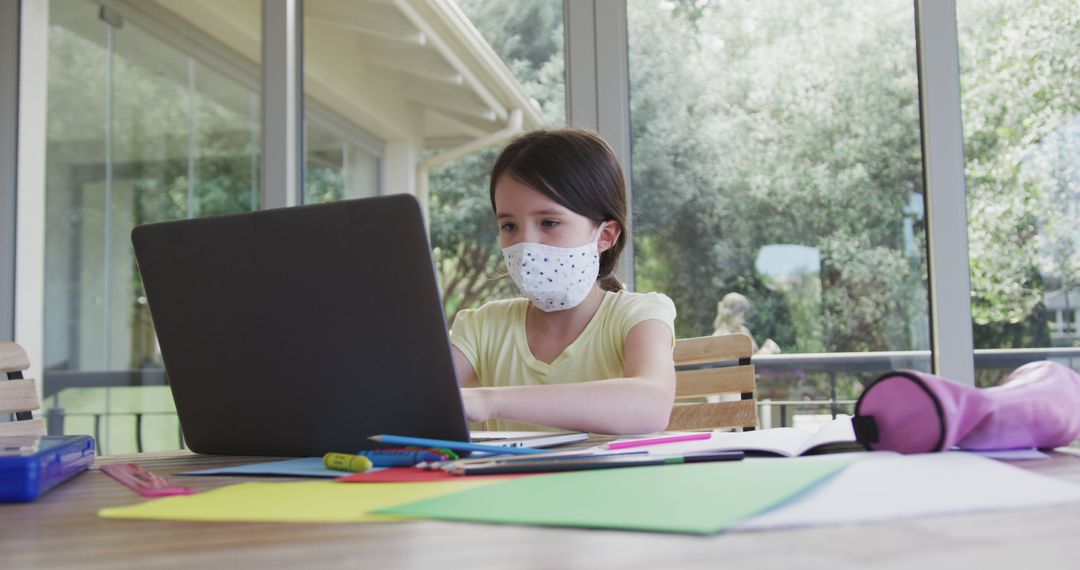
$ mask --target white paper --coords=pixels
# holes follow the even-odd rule
[[[825,425],[815,433],[793,428],[773,428],[742,432],[713,432],[710,439],[697,440],[628,448],[655,454],[680,454],[700,452],[741,450],[770,452],[785,456],[795,456],[810,448],[820,444],[836,442],[855,442],[855,435],[848,416],[840,416],[836,419]],[[616,441],[632,441],[639,438],[627,438]]]
[[[856,460],[844,470],[800,496],[774,509],[739,523],[732,531],[762,530],[778,528],[882,521],[923,516],[1046,506],[1080,502],[1080,485],[1042,475],[974,454],[962,452],[935,453],[904,456],[874,452],[848,455]],[[787,459],[758,459],[758,461],[815,461],[818,457]],[[841,455],[829,455],[827,459],[835,459]]]
[[[1013,450],[997,450],[975,451],[967,451],[967,452],[998,460],[1028,460],[1049,459],[1048,455],[1036,449],[1017,449]]]

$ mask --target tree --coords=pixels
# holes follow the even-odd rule
[[[965,136],[966,173],[972,283],[972,307],[976,346],[988,348],[1049,345],[1049,335],[1042,302],[1046,281],[1044,269],[1056,274],[1053,278],[1064,286],[1072,272],[1070,258],[1078,239],[1070,224],[1062,225],[1059,213],[1074,209],[1080,180],[1065,181],[1035,157],[1044,143],[1080,112],[1080,11],[1073,2],[1040,0],[1032,2],[966,2],[958,5],[960,30]],[[1040,250],[1049,254],[1052,263],[1040,263]]]
[[[910,12],[834,1],[816,4],[812,12],[785,2],[659,4],[635,1],[630,12],[635,222],[639,269],[656,286],[678,300],[680,335],[709,334],[716,300],[729,290],[739,290],[765,310],[756,325],[763,336],[791,339],[785,350],[859,350],[909,347],[906,336],[881,333],[864,339],[841,331],[886,329],[876,316],[897,309],[904,301],[885,297],[907,285],[924,286],[904,259],[923,255],[904,242],[905,210],[912,194],[921,190],[916,83]],[[786,294],[779,291],[755,267],[757,251],[766,244],[804,244],[824,252],[823,296],[818,310],[791,312]],[[870,288],[860,277],[886,251],[898,270],[876,276],[883,288]],[[827,337],[793,338],[792,330],[823,330],[809,322],[793,327],[793,315],[824,322]],[[861,301],[869,310],[852,312],[845,305],[853,291],[883,291]],[[828,256],[840,242],[861,244],[867,255]],[[667,276],[655,275],[650,258],[663,258]],[[893,326],[906,332],[906,310]],[[890,57],[855,57],[872,49]],[[665,38],[660,46],[645,39]]]

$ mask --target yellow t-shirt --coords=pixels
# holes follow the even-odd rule
[[[654,319],[664,322],[674,331],[675,307],[670,298],[658,293],[637,293],[622,291],[606,293],[598,310],[584,330],[558,357],[549,364],[535,358],[529,348],[525,332],[525,319],[529,301],[523,298],[490,302],[477,309],[462,310],[456,315],[451,334],[451,342],[462,352],[473,368],[480,386],[491,387],[556,384],[615,378],[624,376],[624,343],[631,329],[642,321]],[[486,428],[500,430],[532,430],[538,426],[502,420],[487,423]]]

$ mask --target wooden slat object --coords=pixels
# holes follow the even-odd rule
[[[755,367],[748,363],[753,351],[750,337],[743,334],[727,335],[681,339],[677,340],[674,352],[675,367],[696,366],[700,368],[676,371],[676,404],[672,412],[667,429],[671,431],[740,428],[757,428],[757,410],[752,395],[756,389]],[[703,396],[738,395],[741,400],[707,403],[699,401]],[[688,399],[696,399],[696,402],[678,403]]]
[[[22,412],[40,409],[40,402],[37,393],[34,379],[4,380],[0,378],[0,413]]]
[[[676,388],[676,399],[735,393],[748,393],[756,390],[755,371],[753,364],[734,367],[688,370],[676,372],[677,381]]]
[[[47,430],[44,418],[35,418],[29,420],[6,422],[0,422],[0,436],[45,436]]]
[[[750,337],[743,334],[732,334],[728,335],[679,339],[676,343],[673,356],[676,366],[699,364],[749,358],[753,353]]]
[[[0,341],[0,373],[2,373],[26,370],[30,366],[27,354],[18,344],[8,341]]]
[[[705,430],[740,427],[754,427],[757,421],[756,404],[754,400],[741,400],[728,402],[676,405],[673,409],[667,430],[671,431],[692,430]]]

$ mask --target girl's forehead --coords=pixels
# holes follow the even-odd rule
[[[514,210],[514,213],[526,213],[536,210],[558,211],[563,212],[569,211],[555,200],[529,186],[522,183],[507,175],[504,175],[497,181],[494,194],[497,213],[501,214],[505,211]]]

